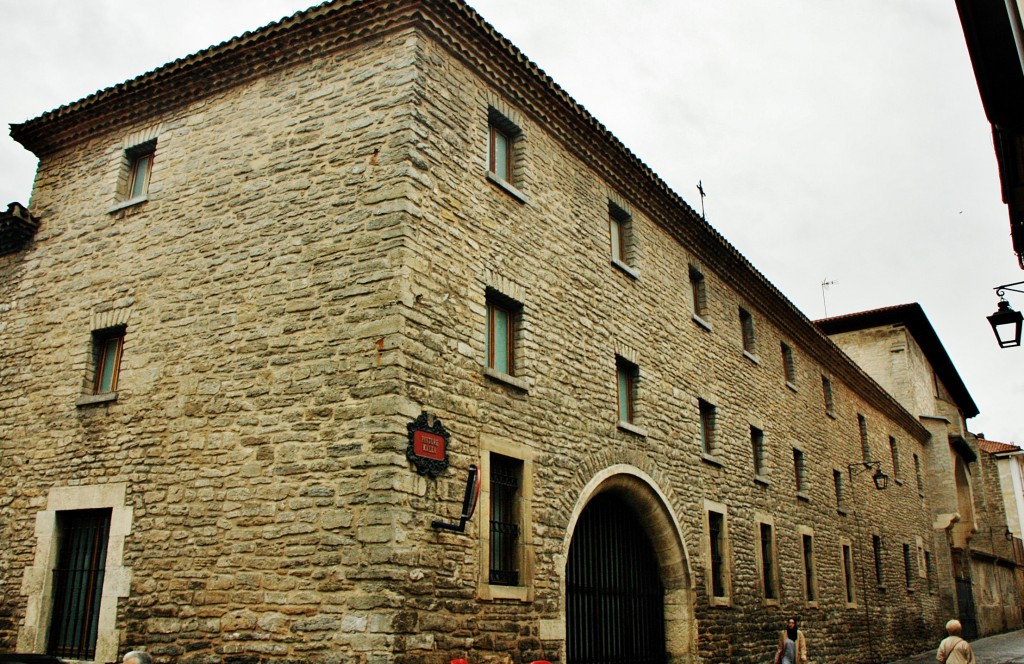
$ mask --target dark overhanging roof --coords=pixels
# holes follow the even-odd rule
[[[1017,4],[1006,0],[955,0],[984,110],[992,128],[994,145],[1002,189],[1003,200],[1009,207],[1012,243],[1020,265],[1024,269],[1024,207],[1021,203],[1021,189],[1024,185],[1020,173],[1024,157],[1021,153],[1020,141],[1024,132],[1024,68],[1017,42],[1017,35],[1024,31]]]
[[[922,349],[936,373],[966,418],[970,418],[980,414],[978,409],[938,336],[920,305],[916,303],[888,307],[814,321],[816,325],[826,334],[830,335],[892,325],[903,325],[908,329]]]

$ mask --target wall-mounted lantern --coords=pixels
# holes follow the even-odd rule
[[[1024,316],[1021,312],[1014,310],[1004,296],[1006,290],[1023,293],[1022,291],[1011,287],[1024,284],[1023,281],[994,287],[994,289],[1000,298],[995,312],[987,318],[1001,348],[1016,347],[1021,346],[1022,326],[1024,322]]]

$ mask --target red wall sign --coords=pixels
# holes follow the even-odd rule
[[[418,473],[434,478],[447,469],[449,465],[447,450],[450,434],[443,426],[439,418],[428,416],[427,412],[422,412],[420,416],[407,424],[408,436],[408,445],[406,451],[406,456],[412,463]]]
[[[445,438],[440,435],[420,430],[414,432],[413,441],[413,450],[416,455],[440,461],[444,460],[446,451]]]

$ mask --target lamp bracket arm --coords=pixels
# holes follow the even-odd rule
[[[997,296],[1002,297],[1005,293],[1005,291],[1009,291],[1019,293],[1024,293],[1024,290],[1013,288],[1015,286],[1019,286],[1024,285],[1024,281],[1020,281],[997,286],[992,289],[996,291]]]

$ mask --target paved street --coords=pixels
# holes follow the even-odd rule
[[[1024,630],[1021,630],[975,640],[970,643],[980,664],[1024,664]],[[936,649],[931,650],[908,658],[897,660],[889,664],[905,664],[929,662],[935,662]]]

